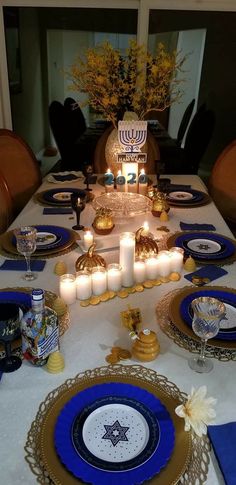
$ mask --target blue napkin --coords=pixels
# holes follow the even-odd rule
[[[212,444],[218,462],[226,483],[226,485],[236,485],[236,461],[235,457],[236,441],[236,422],[231,422],[223,425],[218,425],[208,426],[208,434]]]
[[[20,260],[6,259],[2,265],[0,266],[0,270],[5,270],[22,271],[26,271],[26,269],[27,269],[25,260]],[[44,260],[31,260],[31,267],[32,271],[41,271],[43,270],[46,263],[46,261]]]
[[[180,226],[181,230],[185,230],[208,231],[215,231],[216,229],[214,225],[205,223],[201,224],[197,223],[189,224],[191,223],[186,223],[181,221],[180,224]]]
[[[169,191],[184,191],[190,189],[191,189],[191,185],[179,184],[173,184],[171,183],[167,185],[168,192]]]
[[[54,179],[58,181],[70,181],[77,180],[78,178],[78,176],[74,174],[59,175],[53,174]]]
[[[53,214],[51,215],[62,214],[73,214],[73,210],[69,208],[64,208],[66,207],[60,208],[55,207],[51,208],[44,208],[43,210],[43,214],[46,215]]]
[[[214,265],[208,265],[201,268],[194,272],[185,275],[184,277],[188,280],[192,282],[192,277],[195,276],[202,278],[208,278],[211,282],[228,273],[226,270],[218,266]],[[205,283],[203,284],[207,284],[209,283]]]

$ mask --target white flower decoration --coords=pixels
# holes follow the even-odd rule
[[[189,431],[191,427],[198,436],[202,436],[202,435],[207,433],[207,425],[212,422],[216,415],[215,410],[211,406],[216,404],[217,400],[213,397],[205,398],[207,391],[206,386],[201,386],[197,391],[193,387],[191,393],[188,397],[187,401],[183,404],[176,407],[175,411],[178,416],[184,418],[185,422],[185,431]]]

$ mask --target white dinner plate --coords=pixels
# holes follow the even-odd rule
[[[42,248],[45,246],[51,245],[52,244],[58,240],[57,236],[55,234],[48,232],[37,232],[37,236],[36,243],[37,248]]]
[[[189,192],[181,191],[173,191],[168,194],[168,198],[177,201],[185,201],[193,199],[193,194]]]
[[[216,241],[208,239],[198,238],[200,239],[195,239],[189,240],[186,244],[187,248],[196,253],[204,254],[214,254],[219,252],[222,248],[222,246]]]
[[[56,200],[61,201],[70,201],[72,193],[73,192],[60,192],[53,194],[53,198]]]

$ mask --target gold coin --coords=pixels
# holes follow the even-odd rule
[[[177,272],[172,272],[169,276],[170,281],[179,281],[181,277],[179,273]]]
[[[96,305],[100,303],[100,297],[96,296],[92,296],[90,299],[90,304],[92,305]]]
[[[168,283],[170,281],[169,277],[161,277],[160,279],[161,283]]]
[[[135,291],[135,287],[130,287],[125,290],[130,294],[135,293],[136,289]]]
[[[161,281],[157,279],[153,280],[152,281],[152,282],[154,286],[158,286],[161,285]]]
[[[131,354],[128,350],[124,349],[121,349],[119,353],[119,358],[122,360],[129,359],[131,358]]]
[[[140,292],[144,291],[144,289],[143,285],[139,284],[138,284],[134,287],[136,292]]]
[[[119,358],[116,355],[110,354],[106,356],[105,360],[110,364],[117,364],[115,363],[119,362]]]
[[[117,356],[122,349],[120,347],[116,346],[114,346],[113,348],[112,346],[111,353],[112,354],[116,354]]]
[[[109,292],[107,291],[101,295],[100,296],[100,300],[103,302],[108,301],[110,297],[109,296]]]
[[[201,279],[204,280],[202,281],[206,284],[210,282],[210,279],[206,277]]]
[[[152,288],[154,286],[152,281],[150,280],[148,280],[144,282],[143,285],[145,288]]]
[[[118,293],[117,291],[117,295],[121,298],[125,298],[128,297],[128,293],[126,289],[122,290],[121,289]]]
[[[110,290],[109,292],[108,290],[109,298],[109,299],[113,299],[116,295],[116,292]]]
[[[90,300],[88,299],[86,300],[80,301],[80,305],[81,307],[85,307],[89,306],[90,302]]]

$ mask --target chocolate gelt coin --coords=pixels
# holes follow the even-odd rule
[[[143,285],[144,287],[149,289],[152,288],[154,287],[152,286],[154,286],[152,281],[150,280],[148,280],[144,282]]]
[[[140,292],[144,291],[144,289],[143,285],[139,284],[138,284],[136,285],[135,286],[135,290],[136,292]]]
[[[80,306],[82,307],[86,307],[90,305],[90,300],[88,299],[86,300],[84,300],[80,301]]]
[[[121,349],[119,353],[119,356],[121,360],[131,359],[129,358],[131,358],[131,354],[128,350],[124,349]]]
[[[90,299],[90,304],[92,305],[96,305],[100,303],[100,301],[101,301],[99,296],[92,296]]]
[[[116,292],[111,290],[108,291],[109,297],[109,299],[113,299],[116,295]]]
[[[120,298],[124,298],[128,297],[128,291],[125,289],[118,291],[117,294]]]
[[[110,299],[109,294],[109,292],[107,291],[105,292],[101,295],[100,296],[100,300],[103,302],[108,301]]]
[[[110,364],[115,364],[119,362],[119,358],[115,355],[114,354],[110,354],[106,356],[105,360]]]

